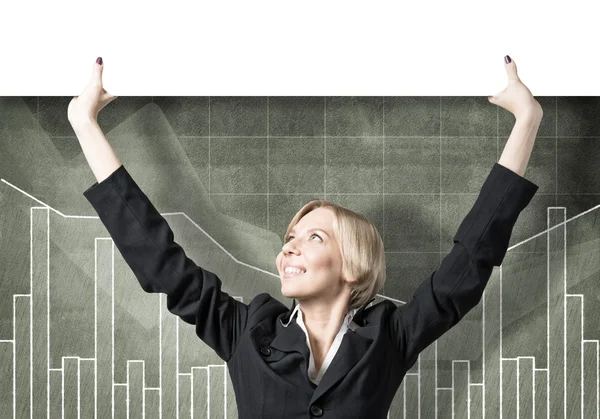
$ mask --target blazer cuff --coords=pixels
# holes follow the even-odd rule
[[[83,192],[83,194],[90,203],[97,209],[102,207],[102,204],[106,205],[105,197],[115,186],[122,185],[126,182],[126,178],[129,178],[129,182],[133,181],[123,164],[118,168],[100,183],[96,182]]]
[[[529,203],[539,188],[536,184],[496,162],[484,183],[477,199],[473,207],[461,223],[454,237],[454,241],[463,244],[470,255],[474,254],[478,246],[500,248],[507,247],[513,227],[522,211]],[[499,266],[506,252],[499,252],[491,261],[495,266]],[[491,239],[490,234],[494,236],[495,246],[482,242]],[[484,235],[489,229],[490,232]]]

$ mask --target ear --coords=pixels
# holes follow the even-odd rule
[[[346,269],[342,269],[341,280],[351,286],[352,286],[353,283],[356,282],[356,278],[354,278],[351,274],[346,271]]]

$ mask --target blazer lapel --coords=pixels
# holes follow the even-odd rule
[[[291,308],[285,315],[280,318],[280,322],[277,326],[277,330],[281,330],[273,340],[271,341],[270,346],[276,349],[286,352],[292,352],[294,351],[302,353],[308,365],[310,354],[310,350],[306,343],[306,335],[300,326],[295,322],[289,323],[290,317],[296,305],[296,301],[294,298]],[[283,325],[287,323],[287,327]]]
[[[358,309],[352,320],[357,326],[353,331],[350,327],[343,337],[339,348],[316,389],[311,399],[311,404],[324,394],[339,381],[344,378],[359,360],[361,360],[370,347],[378,332],[378,325],[368,326],[364,318],[364,309],[376,298],[373,298]]]
[[[306,335],[299,325],[294,321],[286,327],[282,327],[283,330],[271,341],[270,346],[278,350],[286,352],[294,352],[294,351],[302,353],[308,364],[310,352],[306,342]]]
[[[344,378],[355,365],[365,354],[371,345],[377,333],[377,326],[368,326],[364,327],[358,327],[355,331],[349,330],[344,334],[340,346],[331,363],[326,370],[311,399],[311,404],[326,392],[340,380]]]
[[[317,399],[326,392],[340,380],[345,377],[354,366],[367,352],[378,332],[379,325],[367,326],[364,317],[364,309],[376,298],[373,298],[362,306],[355,314],[352,320],[358,326],[353,331],[350,327],[343,337],[339,349],[331,362],[312,396],[311,403]],[[304,372],[308,378],[307,372],[310,356],[310,350],[306,341],[306,335],[297,322],[293,321],[286,327],[281,326],[282,330],[269,345],[273,348],[286,352],[301,352],[306,362]],[[280,319],[281,324],[287,323],[295,305],[295,299],[290,311]]]

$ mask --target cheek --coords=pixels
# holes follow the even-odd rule
[[[330,251],[323,251],[319,256],[318,260],[322,268],[325,269],[330,270],[334,270],[338,268],[338,264],[340,263],[334,255],[332,255]]]
[[[313,273],[318,273],[320,277],[326,278],[336,274],[339,267],[334,259],[330,258],[318,258],[311,261],[309,265],[312,269]]]

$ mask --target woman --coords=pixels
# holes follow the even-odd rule
[[[508,87],[488,100],[514,113],[516,121],[500,160],[492,169],[473,207],[461,224],[454,238],[454,247],[441,264],[416,290],[411,301],[398,307],[386,299],[371,304],[385,281],[385,262],[383,242],[376,228],[368,218],[330,202],[320,200],[308,202],[293,218],[284,237],[284,246],[276,261],[281,279],[283,295],[295,299],[291,310],[266,293],[259,294],[246,305],[221,291],[221,280],[213,273],[195,264],[174,240],[173,232],[117,158],[96,122],[99,111],[116,98],[102,88],[102,60],[98,58],[90,85],[69,103],[68,116],[97,182],[84,192],[144,290],[167,293],[167,307],[174,314],[196,327],[196,334],[227,363],[234,388],[240,418],[361,417],[384,418],[403,377],[416,360],[420,352],[456,324],[478,303],[494,266],[499,266],[504,258],[514,224],[539,187],[523,177],[542,116],[541,107],[517,76],[516,66],[507,55],[505,65],[508,76]]]

